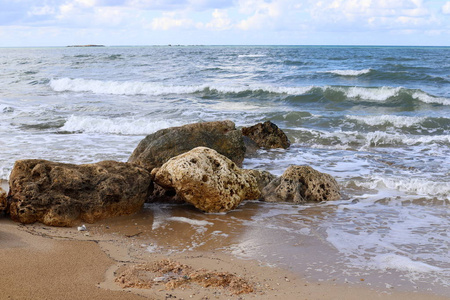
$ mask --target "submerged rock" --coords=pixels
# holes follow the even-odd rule
[[[275,124],[270,121],[267,121],[263,123],[259,123],[255,125],[250,127],[246,127],[242,128],[242,134],[249,138],[253,141],[260,147],[272,149],[273,148],[282,148],[286,149],[291,145],[285,133]]]
[[[130,157],[128,161],[130,163],[139,165],[151,171],[154,168],[160,167],[171,158],[191,150],[197,147],[202,146],[210,148],[229,158],[239,166],[241,166],[245,153],[245,147],[241,131],[236,129],[233,121],[223,121],[209,122],[190,124],[179,127],[174,127],[160,130],[148,136],[141,141]]]
[[[336,181],[330,174],[322,173],[308,166],[290,166],[283,174],[282,176],[269,183],[262,191],[262,200],[269,202],[290,202],[295,203],[314,202],[318,202],[336,200],[340,199],[339,187]]]
[[[6,191],[4,191],[0,186],[0,212],[6,209]]]
[[[104,218],[134,213],[140,209],[148,196],[149,187],[151,180],[150,173],[143,168],[125,163],[110,161],[105,161],[93,164],[77,165],[52,162],[44,160],[21,160],[16,162],[10,176],[10,192],[7,200],[10,214],[13,220],[24,223],[32,223],[37,221],[51,226],[72,226],[78,219],[90,223]]]
[[[236,166],[236,164],[226,157],[220,154],[215,150],[204,147],[199,147],[171,159],[160,168],[152,171],[155,182],[165,188],[173,188],[179,197],[199,209],[206,212],[223,212],[231,210],[237,207],[244,200],[260,198],[260,192],[255,177]]]

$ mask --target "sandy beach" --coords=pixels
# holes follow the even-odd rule
[[[86,224],[87,231],[79,231],[77,227],[65,228],[49,227],[38,223],[27,225],[17,224],[3,214],[0,218],[0,284],[2,291],[1,299],[364,299],[448,299],[430,294],[377,291],[364,286],[364,280],[351,286],[334,282],[311,282],[285,269],[271,266],[255,260],[244,260],[220,251],[191,251],[167,253],[151,253],[140,237],[143,231],[135,223],[137,219],[145,217],[143,212],[134,216],[124,217],[102,221],[98,224]],[[212,282],[204,281],[199,283],[182,278],[183,283],[171,289],[168,273],[156,275],[149,271],[149,266],[168,261],[179,266],[190,267],[190,280],[194,273],[203,270],[206,277],[223,276],[230,276],[234,278],[231,284],[220,280],[216,286]],[[122,288],[115,278],[140,269],[140,273],[133,279],[147,282],[148,288]]]

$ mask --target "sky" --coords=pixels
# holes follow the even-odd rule
[[[126,45],[200,45],[402,45],[450,46],[450,1],[444,0],[184,0],[38,0],[0,0],[0,47],[47,46],[61,46],[81,44]]]

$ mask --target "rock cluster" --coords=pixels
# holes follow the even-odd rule
[[[130,163],[139,165],[151,171],[154,168],[160,167],[171,158],[189,151],[197,147],[208,147],[229,158],[239,166],[241,166],[245,155],[245,147],[241,131],[237,130],[234,123],[228,120],[224,121],[209,122],[190,124],[179,127],[174,127],[160,130],[154,133],[149,135],[141,141],[130,157],[128,161]]]
[[[286,134],[270,121],[237,131],[234,123],[230,121],[220,121],[192,124],[160,130],[142,140],[126,163],[107,161],[92,164],[78,165],[58,163],[42,160],[20,160],[15,163],[9,180],[10,188],[8,196],[0,190],[0,209],[5,208],[13,220],[25,223],[39,222],[55,226],[71,226],[80,221],[91,223],[104,218],[134,213],[140,209],[145,202],[165,201],[186,202],[205,212],[225,212],[236,208],[242,201],[259,199],[264,201],[301,203],[309,201],[319,202],[340,199],[339,186],[332,176],[317,171],[307,166],[290,166],[280,178],[265,171],[240,169],[247,147],[282,148],[290,147]]]
[[[8,198],[9,212],[13,220],[23,223],[32,223],[38,221],[45,224],[55,226],[72,226],[78,219],[90,223],[104,218],[133,213],[139,211],[148,196],[150,180],[150,172],[140,167],[124,163],[111,161],[105,161],[94,164],[77,165],[58,163],[42,160],[31,160],[16,161],[10,177],[10,190]]]

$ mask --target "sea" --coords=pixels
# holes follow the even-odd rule
[[[110,46],[98,47],[0,48],[0,179],[7,180],[16,160],[36,158],[78,164],[92,163],[104,160],[126,161],[141,139],[159,129],[204,121],[232,120],[238,128],[270,120],[286,132],[291,142],[290,149],[261,150],[244,161],[244,167],[265,170],[280,176],[289,165],[307,165],[334,176],[341,187],[342,199],[325,203],[294,205],[247,201],[235,210],[224,214],[204,214],[185,205],[163,204],[147,204],[141,214],[147,214],[149,231],[142,242],[151,251],[185,252],[195,250],[222,251],[243,259],[255,259],[265,264],[284,267],[313,281],[327,281],[364,286],[385,291],[414,291],[450,296],[450,47],[310,46]]]

